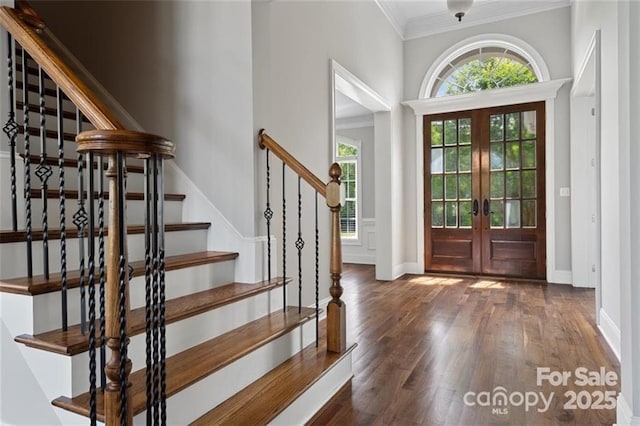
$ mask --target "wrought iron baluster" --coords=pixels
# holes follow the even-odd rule
[[[45,76],[43,68],[38,66],[39,83],[40,131],[41,151],[39,164],[36,168],[35,173],[40,180],[41,184],[42,213],[43,270],[45,279],[49,279],[49,261],[48,238],[48,180],[52,173],[52,167],[46,164],[47,156],[46,112],[45,107]]]
[[[59,198],[60,226],[61,285],[61,299],[62,321],[62,327],[63,331],[67,331],[68,327],[67,290],[67,264],[66,241],[66,208],[64,158],[64,115],[62,101],[63,94],[58,86],[57,91],[58,153],[59,181],[59,188],[58,192]]]
[[[97,168],[98,170],[98,217],[99,271],[99,299],[100,321],[100,372],[101,388],[104,389],[106,385],[106,378],[105,369],[106,359],[105,314],[105,287],[106,283],[105,262],[105,238],[104,207],[104,157],[99,155]]]
[[[127,354],[128,350],[127,345],[127,308],[126,292],[127,276],[127,265],[125,255],[125,187],[124,166],[125,168],[124,155],[121,151],[116,154],[117,167],[118,203],[118,222],[120,225],[118,230],[119,252],[119,330],[120,372],[120,400],[121,404],[120,408],[121,426],[127,426],[127,420],[128,402],[127,398],[128,380],[127,364],[128,358]]]
[[[157,162],[155,157],[152,157],[152,236],[151,241],[152,245],[153,293],[153,389],[154,421],[154,425],[159,424],[160,418],[160,346],[159,326],[160,306],[159,271],[159,243],[158,238],[159,234],[158,229],[158,196],[157,191],[158,185]]]
[[[315,196],[315,318],[316,338],[316,342],[315,344],[317,349],[319,342],[319,238],[318,215],[318,194],[316,191]]]
[[[144,215],[145,227],[145,315],[146,363],[146,425],[152,425],[154,406],[153,399],[152,345],[152,275],[151,244],[152,223],[151,218],[152,214],[151,207],[152,192],[151,191],[151,176],[152,170],[151,159],[148,158],[144,160],[144,185],[145,211]]]
[[[25,189],[24,193],[25,201],[25,216],[27,263],[27,271],[28,277],[33,277],[32,234],[31,199],[31,159],[30,152],[29,111],[29,98],[27,89],[29,84],[29,75],[27,71],[28,67],[27,60],[28,56],[25,50],[22,49],[23,89],[22,87],[23,101],[23,112],[24,116],[23,120],[24,132],[24,163]]]
[[[266,193],[266,208],[264,212],[264,216],[266,220],[267,232],[267,260],[268,280],[271,280],[272,276],[271,267],[271,248],[270,229],[271,220],[273,216],[273,212],[270,206],[270,171],[269,156],[270,152],[267,148],[266,155],[266,186],[267,184]]]
[[[301,178],[302,177],[298,176],[298,232],[297,239],[295,243],[297,249],[298,257],[298,307],[299,313],[301,313],[302,303],[302,250],[304,247],[304,241],[302,238],[301,228],[302,206],[301,181]]]
[[[94,156],[93,152],[89,152],[86,157],[87,162],[86,167],[88,175],[88,202],[89,206],[88,229],[88,287],[89,309],[88,317],[89,327],[89,372],[90,414],[90,421],[92,426],[96,424],[97,415],[96,406],[96,324],[95,259],[95,213],[94,192],[95,188],[94,181]]]
[[[8,47],[7,66],[9,101],[8,119],[3,129],[8,138],[10,154],[10,175],[11,201],[12,223],[12,230],[17,232],[17,198],[16,175],[16,139],[18,132],[18,126],[15,120],[15,104],[14,99],[15,93],[14,80],[13,78],[14,74],[13,57],[14,53],[13,46],[13,41],[11,35],[7,34]]]
[[[78,196],[77,200],[78,210],[73,216],[73,223],[78,229],[79,260],[80,288],[81,329],[83,336],[86,331],[86,305],[85,272],[84,238],[85,230],[88,220],[88,216],[84,204],[84,187],[83,154],[79,153],[77,157],[78,187]],[[82,121],[83,117],[80,110],[76,108],[76,120],[77,134],[82,133]]]
[[[283,208],[282,217],[282,252],[283,258],[282,262],[283,268],[283,309],[286,313],[287,308],[286,301],[287,297],[286,280],[286,192],[285,177],[286,165],[283,161],[282,166],[282,210]]]
[[[166,319],[165,313],[166,309],[165,301],[166,297],[165,286],[165,258],[164,235],[164,185],[163,178],[164,170],[162,157],[156,154],[157,160],[157,166],[156,170],[158,175],[157,197],[158,201],[158,239],[159,261],[159,285],[160,289],[159,294],[160,311],[159,315],[160,339],[160,399],[161,421],[162,426],[166,426],[166,325],[165,327]]]

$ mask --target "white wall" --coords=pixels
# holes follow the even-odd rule
[[[550,11],[462,29],[410,40],[405,43],[404,64],[404,96],[406,100],[417,99],[419,95],[419,90],[428,69],[437,58],[451,46],[469,37],[493,33],[506,34],[523,40],[541,54],[549,69],[552,79],[571,77],[570,8],[564,8]],[[546,188],[555,193],[555,223],[547,223],[547,227],[552,227],[556,236],[555,259],[556,271],[568,272],[571,268],[570,227],[570,198],[559,197],[559,188],[570,186],[569,165],[569,88],[566,86],[559,91],[555,106],[555,188]],[[404,116],[404,140],[406,153],[405,162],[405,199],[408,205],[405,211],[404,246],[405,262],[417,262],[416,243],[417,223],[424,218],[415,216],[418,207],[415,203],[416,181],[421,178],[422,170],[416,170],[415,127],[415,118],[412,111],[407,107]],[[539,30],[543,24],[545,31]]]
[[[255,236],[254,170],[253,157],[256,144],[253,132],[251,30],[251,3],[246,1],[180,2],[169,1],[104,2],[49,1],[33,3],[54,32],[146,131],[163,135],[176,143],[176,163],[243,236]]]
[[[601,318],[605,335],[617,353],[620,354],[620,284],[623,279],[623,271],[622,256],[628,253],[628,242],[623,242],[629,235],[628,222],[624,225],[623,215],[628,215],[628,207],[623,207],[629,198],[623,195],[628,189],[628,181],[623,182],[620,158],[629,157],[621,152],[620,126],[619,93],[624,90],[619,83],[619,61],[623,59],[618,52],[618,16],[616,7],[610,2],[602,1],[574,2],[572,16],[572,63],[576,74],[596,29],[601,30],[601,140],[601,224],[601,261],[602,303]]]
[[[254,120],[256,129],[262,127],[322,180],[326,181],[332,154],[330,130],[330,59],[334,59],[379,94],[392,108],[390,129],[375,129],[391,133],[391,144],[375,147],[376,175],[376,205],[384,206],[384,218],[376,208],[377,229],[383,228],[386,234],[381,237],[389,251],[385,259],[386,279],[392,278],[394,265],[401,263],[400,247],[402,237],[401,212],[404,207],[401,189],[402,152],[399,102],[402,94],[402,42],[382,13],[374,2],[279,1],[275,2],[257,2],[253,4],[254,93]],[[279,167],[273,176],[275,188],[279,186],[281,172]],[[264,170],[264,158],[262,152],[257,163]],[[264,195],[261,190],[259,205],[264,205]],[[309,234],[311,224],[303,225]],[[321,232],[325,245],[327,232]],[[377,185],[379,176],[384,185]],[[327,218],[322,229],[327,230]],[[294,185],[287,183],[287,189]],[[274,234],[279,237],[279,230]]]

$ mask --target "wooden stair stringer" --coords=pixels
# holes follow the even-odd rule
[[[168,358],[166,362],[167,375],[166,394],[168,398],[193,384],[218,371],[244,356],[286,334],[315,317],[315,310],[310,308],[302,308],[302,312],[298,313],[298,307],[288,307],[286,313],[279,311],[244,325]],[[129,398],[134,416],[146,410],[146,391],[145,386],[146,369],[134,371],[130,376]],[[53,405],[77,414],[89,417],[89,392],[72,398],[62,396],[52,401]],[[103,393],[99,389],[97,397],[97,416],[99,421],[104,421]]]

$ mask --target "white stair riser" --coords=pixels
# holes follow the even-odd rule
[[[233,281],[234,266],[232,261],[217,263],[169,271],[166,272],[166,296],[167,300],[216,287]],[[24,330],[25,334],[35,334],[62,328],[61,311],[61,292],[54,292],[32,296],[23,296],[33,303],[32,311],[36,313],[33,319],[33,330]],[[145,282],[144,271],[137,271],[130,283],[129,298],[131,308],[134,309],[145,305]],[[67,295],[67,316],[69,325],[80,324],[80,288],[76,287],[68,290]],[[99,301],[98,287],[96,287],[96,307]],[[88,307],[88,290],[85,289],[86,295],[86,303]],[[96,280],[100,277],[96,276]]]
[[[166,256],[184,254],[206,250],[208,229],[198,230],[165,232],[166,250]],[[9,278],[26,276],[26,242],[0,244],[0,277]],[[136,234],[128,236],[128,254],[130,262],[144,259],[144,234]],[[79,259],[78,238],[66,239],[67,257],[67,270],[79,269]],[[50,240],[48,244],[49,248],[49,267],[51,273],[60,272],[60,240]],[[43,241],[33,241],[33,272],[35,276],[43,273]],[[87,248],[87,239],[85,238],[85,251]],[[96,251],[98,246],[96,238]]]
[[[250,353],[219,371],[194,384],[175,395],[167,399],[167,424],[178,425],[188,424],[201,416],[220,403],[227,399],[289,358],[297,353],[315,340],[315,326],[312,320],[288,333]],[[146,421],[146,416],[144,412],[134,417],[134,425],[144,425]]]
[[[282,299],[273,294],[263,293],[262,294],[230,304],[225,306],[166,326],[167,346],[167,358],[197,345],[282,308]],[[87,392],[89,356],[87,352],[72,357],[72,387],[71,392],[62,394],[75,396]],[[146,337],[144,333],[131,337],[128,349],[128,356],[132,362],[134,371],[143,368],[146,363]],[[107,359],[110,353],[107,349]]]
[[[126,208],[127,219],[127,223],[142,223],[144,217],[145,201],[141,200],[128,200]],[[181,222],[182,216],[182,201],[164,201],[164,217],[165,223],[177,223]],[[47,199],[47,220],[49,228],[60,228],[60,216],[59,199]],[[42,199],[36,198],[31,200],[31,207],[32,215],[31,219],[32,229],[41,229],[43,221],[43,203]],[[65,206],[65,222],[67,229],[74,229],[78,228],[73,224],[73,216],[78,210],[77,199],[66,199]],[[18,212],[18,229],[26,229],[26,222],[24,212],[24,201],[19,205]],[[108,198],[104,203],[104,220],[105,226],[108,225],[109,215]],[[95,206],[95,225],[98,226],[98,204],[96,199]],[[89,214],[89,203],[85,201],[85,209]]]

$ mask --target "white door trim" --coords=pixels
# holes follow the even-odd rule
[[[546,248],[547,262],[546,269],[548,282],[571,284],[571,271],[557,270],[555,259],[555,141],[555,101],[558,92],[563,85],[571,80],[571,78],[553,80],[525,85],[457,95],[439,98],[430,98],[406,101],[401,103],[412,108],[416,117],[416,136],[415,145],[417,174],[416,178],[417,234],[417,267],[421,270],[414,272],[424,273],[424,178],[423,115],[484,108],[540,101],[545,101],[545,117],[546,126],[545,145],[546,173],[545,178],[546,192]]]

